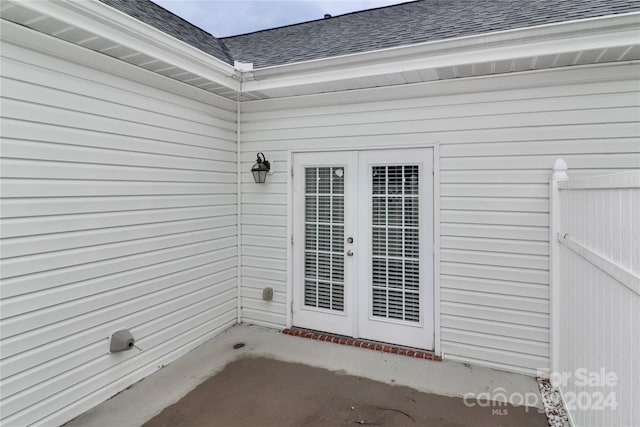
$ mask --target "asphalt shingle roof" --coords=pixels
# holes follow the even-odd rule
[[[218,39],[209,33],[170,12],[158,5],[148,0],[100,0],[100,1],[172,36],[186,43],[230,64],[233,64],[233,59],[230,53],[224,44]]]
[[[232,53],[235,60],[253,63],[255,68],[284,64],[425,42],[559,22],[616,14],[640,10],[640,0],[422,0],[413,2],[333,17],[300,24],[221,39]]]
[[[364,11],[241,35],[218,39],[149,1],[100,0],[210,54],[229,63],[237,61],[253,63],[255,68],[279,65],[426,42],[588,18],[640,11],[640,0],[421,0]]]

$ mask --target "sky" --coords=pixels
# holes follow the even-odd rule
[[[351,12],[406,2],[408,0],[152,0],[157,4],[217,37],[222,37],[241,34],[323,18],[326,13],[335,16]]]

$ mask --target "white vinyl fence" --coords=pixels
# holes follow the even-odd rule
[[[565,161],[559,160],[555,163],[551,186],[552,356],[552,383],[560,389],[574,426],[640,426],[640,170],[617,174],[579,179],[569,179]]]

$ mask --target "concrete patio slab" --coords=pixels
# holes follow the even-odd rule
[[[239,359],[260,357],[286,362],[293,362],[389,384],[405,386],[423,392],[452,397],[466,397],[470,402],[474,396],[504,403],[508,398],[516,405],[526,401],[531,407],[542,408],[535,378],[448,361],[431,361],[284,335],[278,331],[256,326],[239,325],[231,328],[200,346],[186,355],[67,424],[70,427],[101,427],[108,425],[127,427],[139,427],[167,407],[175,403],[206,380],[221,371],[229,363]],[[482,408],[489,412],[501,406],[490,406]],[[244,347],[234,350],[234,344],[243,343]],[[534,401],[531,396],[539,396]]]
[[[262,358],[249,358],[231,362],[223,370],[200,385],[175,404],[168,407],[147,423],[143,427],[198,427],[221,426],[248,427],[260,426],[269,427],[288,427],[311,426],[324,427],[362,425],[395,427],[408,426],[547,427],[547,417],[533,408],[507,405],[495,409],[473,405],[461,398],[419,392],[409,387],[390,385],[360,377],[338,374],[325,369]]]

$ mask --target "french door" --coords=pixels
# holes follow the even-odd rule
[[[309,153],[295,154],[294,162],[293,325],[361,338],[426,349],[433,349],[433,158],[431,149],[403,149],[366,151]]]

